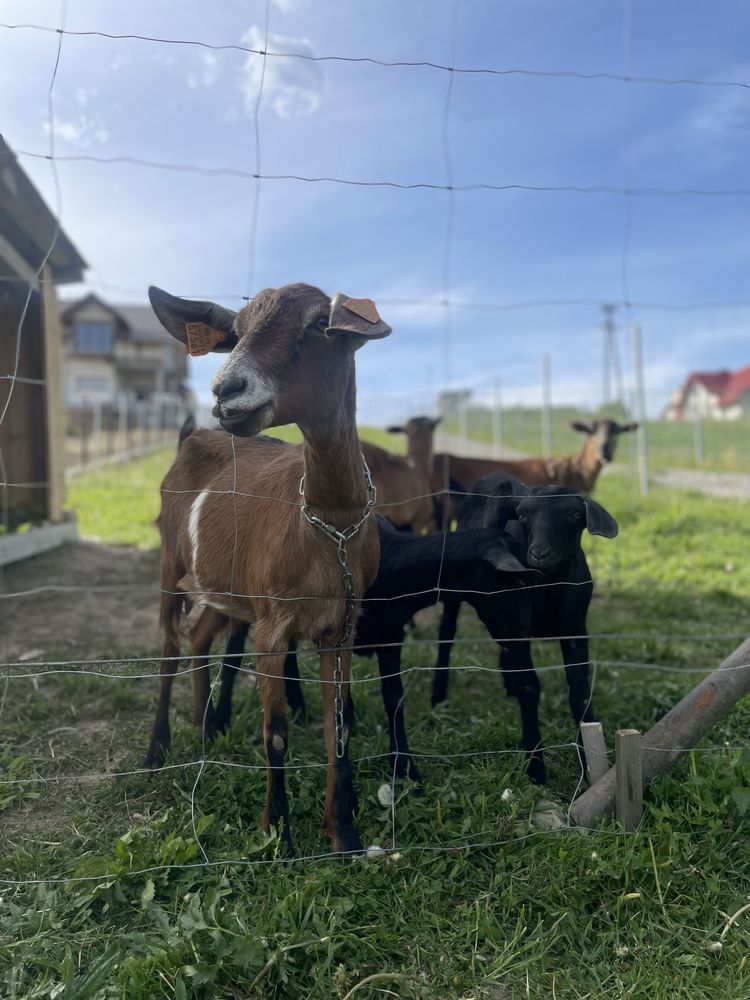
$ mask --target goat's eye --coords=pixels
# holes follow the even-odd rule
[[[314,324],[314,328],[320,332],[325,332],[328,326],[328,316],[322,316],[316,320]]]
[[[578,521],[582,521],[584,517],[584,513],[580,511],[579,511],[574,514],[574,519]]]

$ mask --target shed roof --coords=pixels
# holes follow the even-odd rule
[[[0,134],[0,231],[18,254],[34,269],[40,269],[54,238],[54,244],[48,258],[48,262],[54,282],[59,284],[82,281],[87,264],[64,230],[60,228],[57,219],[18,162],[15,155]]]

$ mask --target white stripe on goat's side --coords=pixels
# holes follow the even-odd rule
[[[191,506],[188,523],[188,531],[191,543],[192,557],[192,565],[193,575],[197,584],[197,568],[199,533],[199,519],[203,503],[209,494],[210,490],[205,490],[200,493]]]

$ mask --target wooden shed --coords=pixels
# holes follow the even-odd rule
[[[86,264],[10,150],[0,136],[0,485],[0,521],[5,542],[20,525],[63,522],[64,493],[64,417],[61,389],[61,346],[55,285],[82,281]]]

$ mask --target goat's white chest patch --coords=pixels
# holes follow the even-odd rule
[[[209,490],[203,490],[196,498],[191,507],[188,522],[188,534],[190,539],[191,547],[192,569],[196,584],[196,588],[199,588],[198,579],[198,558],[199,536],[199,527],[200,515],[203,503],[209,494]]]

